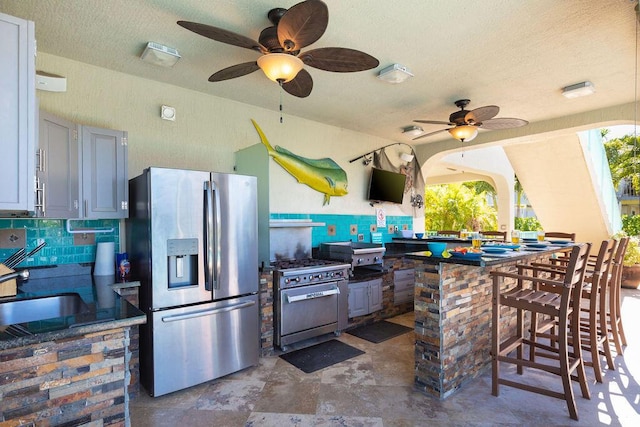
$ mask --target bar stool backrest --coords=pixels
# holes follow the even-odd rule
[[[545,238],[552,238],[567,239],[573,241],[575,241],[576,235],[575,233],[561,232],[546,232],[545,230]]]

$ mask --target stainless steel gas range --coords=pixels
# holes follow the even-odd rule
[[[290,344],[310,338],[330,333],[338,335],[348,325],[348,292],[347,281],[351,265],[339,262],[309,258],[295,260],[277,261],[273,264],[274,268],[274,308],[275,344],[284,350]]]

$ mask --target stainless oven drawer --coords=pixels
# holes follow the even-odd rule
[[[280,314],[279,323],[280,335],[282,336],[313,328],[338,322],[338,303],[340,290],[336,282],[331,283],[305,286],[283,290],[280,291]]]

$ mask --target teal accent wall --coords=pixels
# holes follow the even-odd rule
[[[269,219],[304,219],[327,224],[323,227],[312,227],[312,246],[317,247],[320,243],[342,241],[357,241],[358,234],[363,234],[364,238],[363,242],[371,242],[371,226],[376,226],[376,219],[375,215],[343,215],[321,214],[292,214],[280,213],[276,214],[272,213]],[[387,232],[390,225],[396,227],[401,230],[405,225],[407,229],[412,229],[413,225],[413,218],[410,216],[386,216],[386,226],[382,228],[377,228],[377,232],[382,233],[382,239],[383,243],[391,242],[393,237],[399,237],[392,233]],[[335,226],[336,232],[334,236],[328,236],[328,226]],[[357,225],[357,230],[356,235],[351,235],[351,225]]]
[[[66,231],[66,221],[61,219],[0,219],[0,229],[26,229],[26,251],[28,252],[35,248],[43,239],[47,244],[38,253],[22,262],[18,267],[29,267],[53,265],[83,263],[94,263],[95,257],[96,245],[74,245],[74,236]],[[119,220],[74,220],[71,228],[74,230],[78,228],[114,228],[113,232],[95,234],[95,242],[115,242],[116,252],[119,248]],[[13,248],[6,248],[0,247],[0,263],[19,249]]]

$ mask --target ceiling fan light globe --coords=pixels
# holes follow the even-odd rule
[[[448,130],[452,137],[459,140],[463,142],[468,142],[472,140],[477,136],[478,132],[477,127],[468,125],[460,125],[462,126],[457,126]]]
[[[262,56],[257,59],[257,63],[267,77],[274,82],[282,83],[286,83],[294,79],[303,67],[303,62],[298,57],[285,53],[270,53]]]

